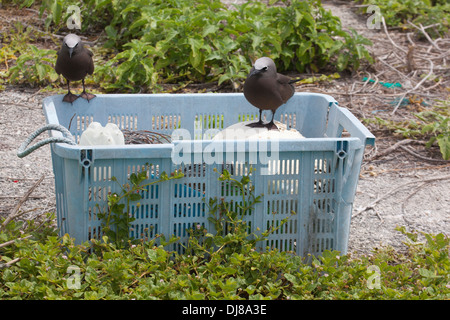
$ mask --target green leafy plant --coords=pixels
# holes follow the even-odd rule
[[[216,81],[220,84],[226,81],[234,83],[244,78],[248,72],[251,65],[249,58],[254,58],[264,55],[271,55],[277,62],[281,71],[293,69],[302,72],[309,69],[315,72],[334,63],[339,71],[350,69],[358,69],[360,61],[372,59],[364,46],[371,42],[354,32],[350,34],[341,29],[340,20],[322,7],[319,1],[293,1],[287,6],[269,6],[257,1],[252,1],[236,6],[236,10],[229,10],[218,0],[213,1],[197,0],[193,6],[191,1],[177,0],[138,5],[134,2],[121,10],[122,20],[118,19],[105,28],[108,38],[106,45],[124,50],[105,65],[98,74],[99,79],[117,79],[114,85],[108,85],[105,89],[115,89],[118,85],[137,90],[144,85],[153,85],[162,79],[166,83],[183,81]],[[130,26],[130,15],[134,19]],[[117,68],[110,67],[117,64]]]
[[[428,141],[426,146],[429,147],[435,142],[439,145],[440,151],[444,160],[450,160],[450,117],[448,114],[446,115],[433,111],[427,111],[425,112],[421,112],[415,115],[423,124],[419,134],[425,135],[430,137]],[[416,134],[416,130],[412,130],[411,135]]]
[[[449,101],[437,101],[435,106],[430,109],[416,113],[413,113],[414,119],[399,121],[388,120],[378,117],[362,120],[367,123],[374,123],[379,126],[384,127],[405,138],[418,139],[427,139],[426,147],[431,147],[434,143],[438,144],[443,160],[450,160],[450,120]]]
[[[254,212],[254,206],[261,201],[261,196],[254,195],[254,187],[251,183],[251,174],[255,169],[249,167],[249,174],[245,175],[239,180],[232,176],[228,170],[224,169],[221,173],[218,179],[222,184],[222,192],[223,196],[220,199],[214,198],[209,199],[208,206],[208,220],[213,224],[216,234],[209,233],[202,225],[190,230],[190,240],[188,244],[187,251],[202,252],[211,255],[215,255],[222,251],[227,255],[237,252],[241,254],[247,253],[255,249],[256,243],[267,239],[268,236],[282,227],[288,221],[289,217],[283,219],[277,227],[272,227],[265,231],[257,230],[253,233],[246,219]],[[233,188],[235,194],[241,197],[241,201],[226,200],[225,193]]]
[[[109,91],[117,90],[142,91],[147,91],[151,88],[158,86],[159,77],[154,65],[154,60],[153,55],[155,52],[155,48],[148,44],[134,40],[124,45],[125,50],[121,52],[105,63],[101,62],[96,68],[96,72],[94,82],[102,79],[103,88]],[[115,66],[119,61],[119,65]]]
[[[58,79],[58,75],[54,69],[53,64],[56,58],[56,51],[49,49],[40,49],[33,45],[29,45],[27,52],[22,53],[17,59],[15,65],[9,69],[10,81],[13,83],[20,83],[25,82],[31,85],[39,85],[51,83]]]
[[[337,73],[333,73],[335,74],[327,75],[323,74],[318,77],[314,76],[300,80],[299,83],[308,84],[322,82],[330,82],[334,79],[339,79],[340,77],[341,76]]]
[[[362,0],[362,3],[368,5],[375,5],[379,7],[381,15],[383,16],[387,24],[391,26],[400,26],[404,29],[416,32],[418,35],[423,36],[419,31],[409,24],[407,22],[408,20],[417,25],[422,24],[424,27],[432,25],[434,26],[426,31],[433,37],[438,37],[443,36],[448,32],[450,25],[450,3],[445,0],[368,0]]]
[[[0,299],[75,299],[107,300],[118,299],[288,299],[339,299],[343,300],[368,299],[450,299],[450,238],[442,234],[436,235],[406,230],[405,226],[396,228],[405,238],[406,250],[397,251],[390,247],[375,249],[371,254],[355,257],[327,250],[319,256],[312,256],[309,263],[305,263],[304,258],[276,250],[257,251],[254,246],[256,234],[249,232],[244,212],[250,213],[250,205],[259,199],[249,194],[253,192],[248,175],[238,180],[224,170],[219,178],[223,183],[224,190],[234,188],[245,196],[238,205],[230,201],[213,202],[210,211],[212,221],[218,230],[213,235],[201,228],[193,230],[187,246],[189,250],[183,254],[165,248],[177,239],[172,237],[167,243],[163,237],[150,239],[124,246],[113,241],[93,239],[89,242],[76,246],[68,234],[58,238],[51,214],[42,221],[20,221],[0,218]],[[130,182],[140,193],[148,175],[139,173],[130,176]],[[131,200],[138,201],[138,197],[127,194],[131,187],[123,191]],[[262,238],[274,230],[261,233]]]
[[[319,257],[314,257],[310,264],[305,264],[301,257],[274,250],[260,252],[253,250],[246,252],[219,250],[217,254],[206,257],[202,251],[198,254],[180,254],[166,250],[163,245],[156,245],[155,238],[119,250],[113,242],[93,240],[91,244],[74,245],[74,240],[67,235],[57,238],[52,221],[45,219],[38,232],[29,233],[32,229],[23,228],[23,223],[13,221],[0,231],[0,296],[1,300],[18,299],[46,300],[51,299],[89,300],[144,299],[300,299],[336,299],[347,300],[370,299],[386,300],[436,299],[450,299],[450,238],[442,234],[431,234],[409,231],[402,227],[397,229],[405,238],[405,250],[397,251],[387,246],[374,250],[371,254],[355,257],[343,255],[336,251],[326,251]],[[6,240],[11,238],[16,240],[11,243]]]
[[[343,30],[339,19],[323,8],[319,0],[283,0],[281,4],[273,5],[276,1],[272,1],[268,4],[258,1],[249,1],[230,9],[218,0],[202,0],[134,1],[90,0],[81,2],[70,0],[45,0],[39,3],[29,0],[22,6],[39,5],[41,15],[46,14],[46,25],[57,30],[63,27],[71,13],[67,8],[71,5],[79,5],[82,22],[82,32],[89,30],[104,31],[103,46],[110,49],[109,53],[101,57],[96,57],[96,68],[93,81],[107,91],[140,92],[160,91],[162,84],[183,85],[193,82],[216,82],[220,85],[228,83],[237,89],[250,69],[252,60],[264,55],[272,56],[281,72],[290,71],[306,72],[357,70],[363,61],[373,61],[365,46],[372,44],[353,30],[349,33]]]
[[[0,49],[0,66],[4,65],[4,70],[0,74],[0,78],[4,79],[4,83],[27,83],[33,86],[45,85],[55,81],[58,77],[53,68],[54,61],[56,58],[56,51],[52,50],[42,49],[31,43],[42,36],[43,33],[30,27],[25,27],[23,23],[19,22],[15,22],[8,32],[4,34],[2,41],[2,45]]]
[[[121,248],[130,244],[134,239],[130,238],[130,231],[131,223],[136,219],[131,216],[130,203],[135,203],[142,199],[142,192],[148,192],[148,187],[155,184],[169,180],[182,178],[184,176],[182,172],[175,171],[170,177],[164,171],[160,174],[159,178],[147,183],[143,184],[143,182],[149,179],[151,165],[147,164],[139,172],[130,174],[129,183],[122,185],[118,183],[116,178],[112,176],[111,180],[117,182],[121,190],[120,193],[113,192],[107,196],[107,210],[102,213],[102,208],[99,204],[95,205],[98,209],[97,217],[101,220],[101,229],[109,241],[113,241],[117,247]],[[139,207],[139,202],[136,206]]]
[[[78,13],[78,11],[70,10],[71,6],[76,6],[80,10],[79,13],[82,18],[81,30],[85,32],[89,30],[95,29],[99,26],[105,25],[110,19],[110,9],[116,6],[117,1],[105,0],[107,1],[91,0],[78,1],[76,0],[24,0],[2,0],[6,3],[12,3],[20,6],[20,8],[38,6],[39,12],[39,17],[43,19],[45,28],[47,31],[51,28],[55,30],[63,29],[67,29],[67,20],[73,15]],[[103,15],[93,15],[92,12],[103,12]],[[119,5],[124,1],[118,1]]]

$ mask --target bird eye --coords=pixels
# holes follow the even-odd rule
[[[262,69],[263,71],[267,71],[268,69],[267,65],[266,67],[265,65]]]

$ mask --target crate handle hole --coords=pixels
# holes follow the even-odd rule
[[[84,159],[82,162],[83,167],[87,168],[90,167],[90,166],[92,162],[88,159]]]
[[[347,152],[343,150],[340,150],[338,153],[338,157],[341,159],[343,159],[347,156]]]

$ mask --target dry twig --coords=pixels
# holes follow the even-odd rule
[[[388,39],[394,47],[395,47],[406,54],[407,54],[407,50],[399,46],[393,41],[388,32],[387,29],[384,17],[382,16],[381,15],[382,26],[383,24],[383,29]]]
[[[374,208],[377,203],[381,201],[395,193],[412,184],[424,183],[428,183],[437,181],[450,179],[450,175],[444,175],[442,176],[433,177],[425,179],[424,179],[417,181],[416,180],[405,183],[399,186],[380,196],[368,205],[364,207],[357,210],[356,211],[353,215],[353,217],[357,216],[366,211]]]
[[[0,230],[4,228],[9,222],[23,214],[22,212],[19,212],[20,208],[24,202],[26,202],[29,197],[31,194],[44,179],[46,175],[43,175],[40,179],[33,184],[33,185],[25,194],[19,201],[8,216],[3,222],[1,226],[0,225]]]
[[[393,172],[413,171],[424,170],[434,170],[446,168],[450,167],[450,163],[448,164],[432,166],[415,167],[411,168],[410,167],[406,168],[400,168],[386,169],[377,171],[371,170],[363,170],[362,174],[363,173],[371,172],[376,175]]]
[[[428,183],[424,182],[422,183],[414,189],[414,191],[409,194],[404,200],[401,205],[401,210],[403,217],[405,214],[405,203],[419,191],[423,186],[427,184]]]
[[[420,31],[432,45],[435,48],[439,51],[441,51],[441,50],[437,45],[431,38],[425,30],[425,28],[421,25],[423,24],[419,24],[420,27],[417,26],[410,21],[408,19],[407,22],[409,24]],[[430,27],[432,26],[429,26],[426,28]]]
[[[403,145],[409,144],[414,142],[414,140],[410,139],[405,139],[399,141],[392,146],[384,150],[384,151],[374,155],[370,158],[366,160],[369,161],[370,161],[384,156],[391,153]]]
[[[8,262],[3,264],[4,263],[0,263],[0,269],[9,267],[13,264],[21,260],[23,258],[17,258],[15,259],[14,259]]]
[[[32,235],[28,235],[28,236],[21,238],[19,238],[8,241],[5,242],[0,244],[0,248],[5,247],[12,244],[17,241],[20,240],[26,239],[32,237]]]
[[[143,130],[133,130],[123,129],[122,131],[124,135],[126,145],[127,144],[156,144],[171,143],[171,136],[153,131]]]
[[[399,147],[403,150],[416,157],[422,160],[430,162],[448,163],[450,163],[450,160],[438,159],[436,159],[425,157],[404,146],[405,145],[400,145]]]
[[[434,64],[433,63],[430,59],[425,59],[429,61],[430,65],[430,70],[428,74],[416,85],[413,89],[409,90],[403,94],[398,103],[392,112],[393,115],[401,104],[406,95],[419,88],[422,83],[426,80],[432,75],[433,71]]]

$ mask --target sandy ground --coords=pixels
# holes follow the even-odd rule
[[[364,162],[356,195],[350,233],[349,252],[357,254],[369,253],[373,249],[383,245],[389,245],[399,249],[405,248],[402,243],[405,239],[395,228],[403,225],[409,230],[415,230],[430,233],[442,233],[450,235],[450,179],[429,180],[450,175],[450,164],[446,162],[436,162],[424,161],[398,149],[376,160]],[[42,109],[42,99],[50,94],[33,89],[10,87],[0,93],[0,204],[0,215],[7,215],[25,193],[42,175],[46,177],[20,209],[27,212],[24,216],[30,219],[36,218],[46,212],[55,211],[54,181],[49,146],[43,147],[24,158],[18,158],[16,153],[19,146],[31,133],[46,124]],[[380,36],[380,30],[367,30],[363,20],[350,11],[348,6],[324,2],[325,6],[341,17],[344,25],[353,26],[365,32],[365,36],[375,38]],[[386,136],[377,138],[377,148],[367,148],[367,158],[393,145],[395,141]],[[356,102],[347,100],[342,103],[358,117],[365,113]],[[335,91],[348,84],[336,80],[333,84]],[[375,46],[374,51],[383,49]]]
[[[373,161],[366,161],[363,165],[355,200],[349,243],[349,252],[360,253],[366,253],[382,245],[388,245],[401,250],[405,248],[402,243],[406,238],[394,229],[398,226],[405,226],[407,230],[431,233],[443,233],[450,236],[450,172],[449,161],[443,162],[424,160],[401,151],[397,150]],[[355,14],[356,9],[354,4],[342,1],[323,1],[323,6],[341,19],[343,28],[353,28],[365,37],[371,40],[374,44],[369,50],[375,57],[386,56],[399,49],[387,39],[382,27],[371,29],[367,27],[367,17]],[[376,138],[377,152],[393,145],[395,141],[383,135]],[[353,105],[350,100],[348,107],[352,112],[361,114],[361,106]],[[383,69],[378,61],[376,65],[379,70]],[[373,103],[369,109],[373,110],[377,103]],[[390,35],[393,41],[397,41],[394,35]],[[370,153],[374,149],[368,148],[366,153]],[[374,203],[373,208],[363,211]],[[405,78],[401,78],[397,81],[405,82]],[[442,180],[434,180],[442,177],[448,177]],[[367,98],[375,99],[375,95]],[[401,34],[401,40],[406,37]],[[365,158],[371,159],[371,155]]]

